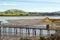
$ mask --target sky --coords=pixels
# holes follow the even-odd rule
[[[60,11],[60,0],[0,0],[0,11],[5,11],[9,9],[17,9],[26,11],[31,12],[51,12]]]

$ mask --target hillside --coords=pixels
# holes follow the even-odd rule
[[[28,12],[21,10],[13,9],[9,9],[11,10],[7,10],[3,12],[0,12],[0,16],[60,16],[60,11],[56,12],[50,12],[52,13],[46,12]]]
[[[22,10],[10,9],[11,10],[7,10],[3,12],[0,12],[0,16],[22,16],[27,14],[29,12],[22,11]]]

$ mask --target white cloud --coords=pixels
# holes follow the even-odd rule
[[[60,0],[50,0],[48,1],[56,2],[60,2]]]
[[[26,4],[27,2],[27,4],[30,3],[30,4],[33,3],[37,3],[35,2],[40,3],[45,3],[43,2],[48,3],[52,3],[56,4],[56,3],[60,4],[60,0],[27,0],[25,1],[14,2],[0,2],[0,5],[13,5],[11,6],[16,5]]]
[[[26,0],[29,1],[49,1],[47,0]]]
[[[0,2],[0,5],[7,5],[5,6],[9,5],[7,6],[12,5],[10,6],[19,5],[25,4],[29,4],[31,3],[23,2]]]
[[[36,2],[34,3],[38,2],[37,3],[43,2],[52,3],[60,3],[60,0],[27,0],[25,2]],[[25,1],[21,1],[23,2]]]
[[[26,4],[30,4],[32,3],[20,2],[0,2],[0,5],[4,5],[8,6],[11,5],[12,6],[17,5],[21,5],[24,4],[22,5]]]
[[[0,4],[1,5],[18,5],[16,4]]]
[[[60,0],[23,0],[25,1],[22,0],[21,2],[60,2]]]
[[[33,1],[60,1],[60,0],[30,0]]]
[[[30,0],[26,0],[25,2],[24,1],[20,1],[20,2],[0,2],[0,6],[1,8],[0,9],[3,10],[4,6],[3,6],[3,9],[1,5],[4,5],[6,6],[4,11],[7,9],[16,8],[16,9],[22,9],[22,10],[26,10],[26,11],[37,11],[37,12],[42,11],[43,12],[43,11],[46,12],[46,11],[50,11],[51,13],[52,11],[59,11],[60,9],[59,8],[60,8],[60,1],[59,2],[58,1],[56,2],[56,0],[55,1],[54,0],[52,1],[52,0],[45,0],[43,1],[43,0],[40,1],[40,0],[35,0],[35,1],[34,0],[33,1],[31,0],[31,1]],[[27,3],[26,1],[28,1]],[[37,3],[35,3],[37,1]],[[46,3],[46,2],[48,2]],[[29,1],[30,1],[30,2]],[[32,1],[32,2],[31,1]],[[39,3],[38,2],[39,2]],[[8,7],[7,7],[8,6]]]
[[[12,3],[14,2],[10,3],[6,2],[1,2],[0,5],[19,5],[16,3]]]

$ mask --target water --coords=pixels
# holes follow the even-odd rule
[[[15,31],[14,33],[14,28],[10,28],[9,30],[9,28],[5,28],[5,29],[4,31],[2,27],[1,29],[1,33],[4,34],[11,35],[9,34],[14,35],[16,33],[16,29]],[[42,30],[42,34],[43,36],[47,36],[47,30]],[[17,28],[17,35],[22,35],[22,30],[21,32],[19,28]],[[40,36],[40,30],[38,29],[36,29],[36,36]],[[33,34],[33,29],[29,29],[30,31],[30,36],[34,35]],[[50,34],[54,34],[56,32],[54,30],[50,30]],[[26,36],[26,29],[23,29],[23,35]],[[28,35],[28,30],[27,33]]]
[[[6,17],[3,16],[0,16],[0,20],[4,22],[1,23],[7,23],[7,20],[11,20],[18,19],[42,19],[47,17],[51,19],[60,19],[60,16],[20,16],[10,17],[6,16],[8,17],[4,16]],[[47,33],[47,31],[45,30],[43,30],[43,35],[46,35]],[[37,29],[37,35],[39,35],[39,31]],[[50,31],[51,34],[56,32],[54,32],[54,31]],[[7,29],[6,31],[8,32]],[[13,28],[12,29],[13,31]],[[32,30],[31,31],[32,33]],[[12,34],[13,34],[13,33],[12,32]],[[32,34],[31,33],[31,35],[32,35]]]
[[[49,18],[56,19],[60,19],[60,16],[18,16],[12,17],[8,16],[10,17],[6,16],[0,16],[0,20],[6,22],[6,20],[17,19],[40,19],[48,17]]]

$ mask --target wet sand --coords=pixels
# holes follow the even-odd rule
[[[7,35],[1,35],[1,40],[19,40],[21,38],[19,36]]]
[[[1,35],[1,40],[20,40],[20,38],[26,39],[26,38],[30,39],[35,40],[39,39],[39,37],[33,37],[35,36],[31,37],[22,37],[18,36],[8,35]]]

